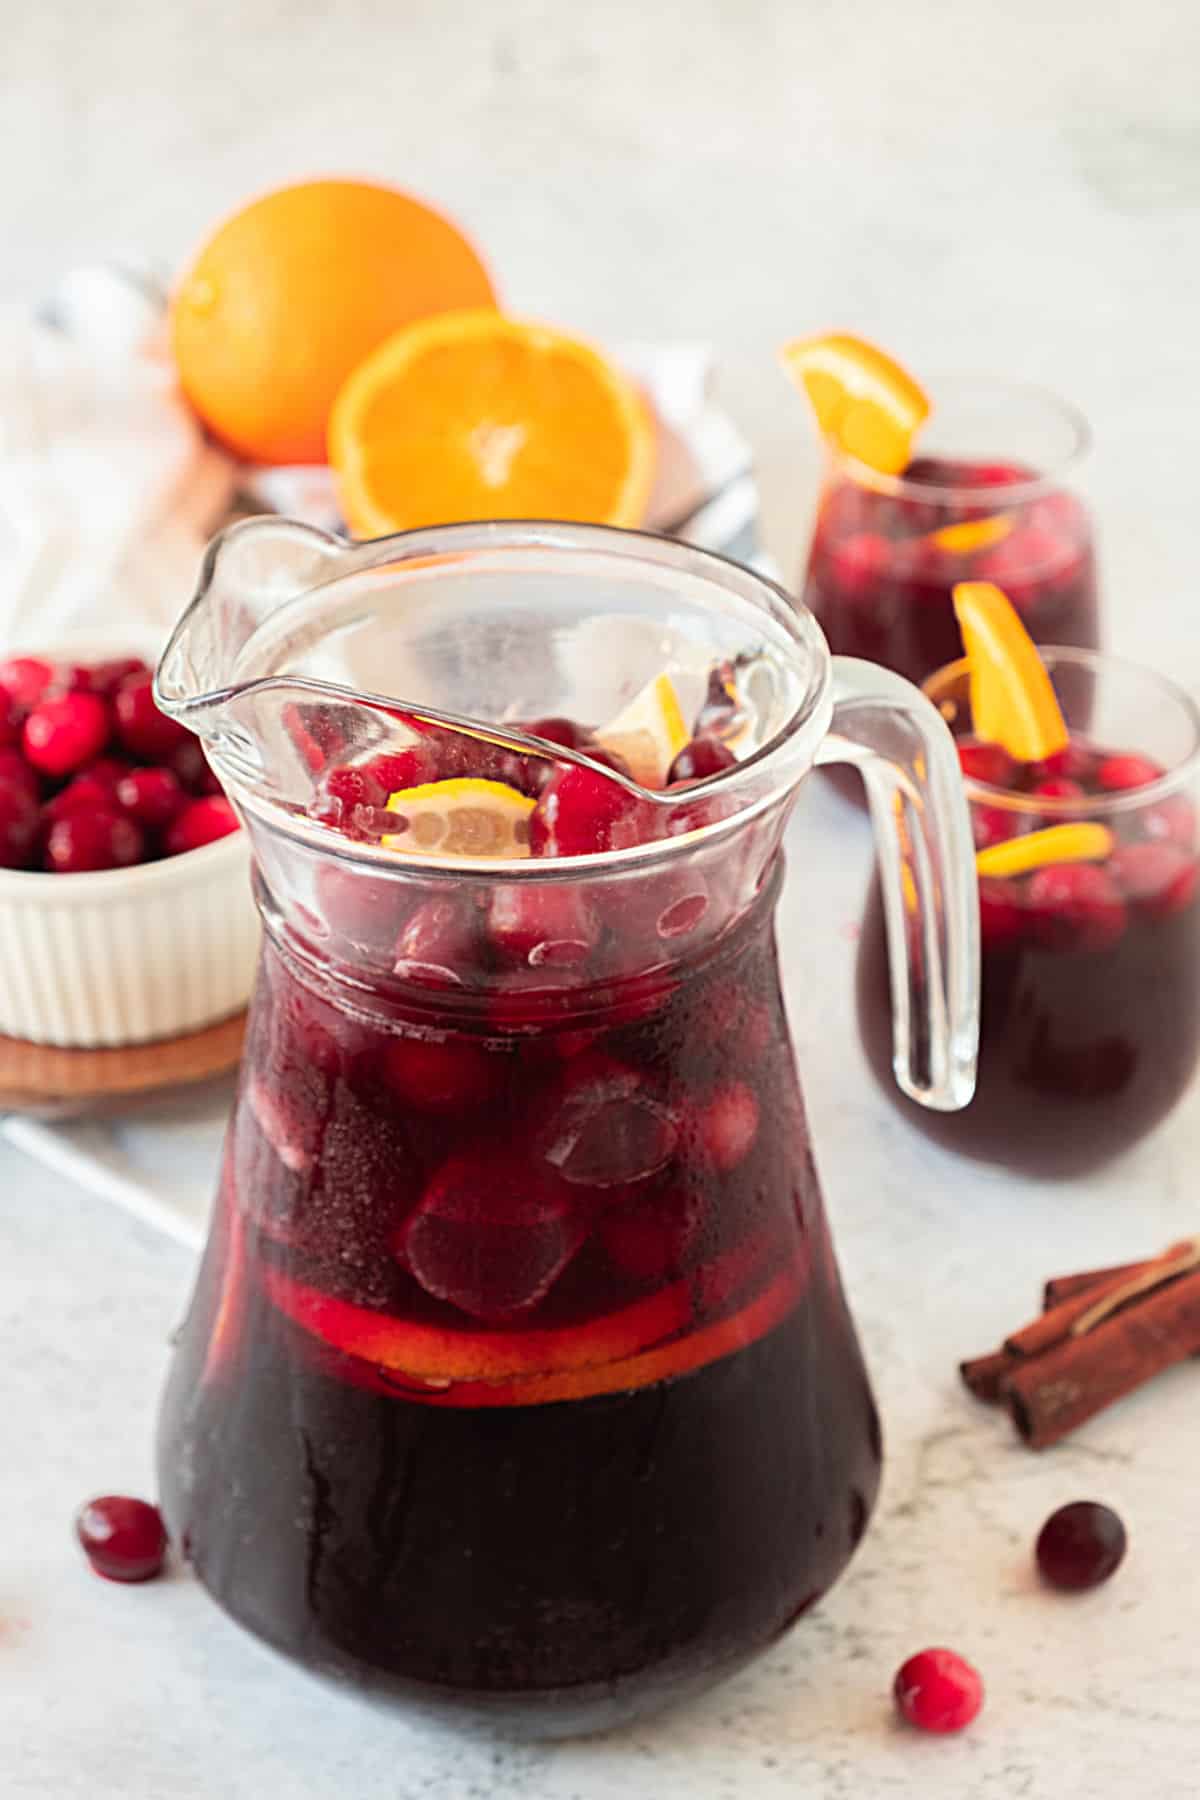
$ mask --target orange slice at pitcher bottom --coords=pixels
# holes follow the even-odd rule
[[[900,474],[911,459],[913,437],[930,413],[929,399],[914,378],[880,348],[849,334],[828,334],[793,340],[779,352],[783,366],[795,384],[805,390],[823,436],[848,455],[881,473]]]
[[[354,534],[367,538],[434,524],[495,519],[550,519],[630,527],[642,523],[653,479],[656,443],[654,422],[636,384],[597,348],[549,327],[508,318],[489,308],[438,314],[397,331],[353,372],[337,396],[330,419],[328,450],[345,516]]]
[[[953,602],[969,667],[969,686],[974,735],[983,741],[999,744],[1020,762],[1034,762],[1065,748],[1070,737],[1046,666],[1012,603],[999,587],[985,582],[963,582],[953,588]]]

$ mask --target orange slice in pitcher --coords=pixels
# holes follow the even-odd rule
[[[970,695],[974,733],[980,740],[999,744],[1020,762],[1040,761],[1068,745],[1069,734],[1048,673],[1038,651],[1010,600],[998,586],[984,582],[963,582],[953,588],[953,602],[969,667]]]
[[[683,715],[677,691],[669,675],[665,671],[646,685],[627,706],[595,734],[601,746],[624,757],[635,780],[647,787],[659,788],[665,785],[671,764],[690,737]]]
[[[329,455],[344,512],[354,534],[364,538],[435,524],[488,519],[552,519],[635,527],[642,522],[653,479],[656,450],[655,424],[635,382],[595,347],[546,326],[507,318],[490,308],[441,313],[406,327],[389,338],[354,371],[338,394],[330,416]]]
[[[910,461],[913,437],[930,413],[930,402],[918,383],[890,356],[864,340],[848,334],[828,334],[798,339],[784,346],[779,356],[793,382],[805,391],[823,435],[851,457],[884,474],[899,474]]]
[[[1002,542],[1014,529],[1014,520],[1010,514],[994,514],[981,519],[964,521],[940,527],[929,534],[929,542],[941,551],[957,555],[969,555]]]
[[[987,847],[976,853],[976,872],[983,876],[1009,877],[1023,874],[1046,865],[1106,860],[1114,846],[1113,834],[1107,827],[1095,822],[1077,821],[1049,827]]]

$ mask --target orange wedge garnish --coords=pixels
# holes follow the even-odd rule
[[[1044,865],[1105,860],[1112,851],[1114,840],[1110,829],[1098,823],[1081,821],[1060,824],[1001,842],[976,853],[976,872],[983,876],[1011,877],[1026,873]]]
[[[375,536],[432,524],[489,519],[551,519],[636,527],[643,519],[654,473],[656,428],[636,384],[598,350],[557,330],[504,317],[490,308],[437,314],[406,327],[385,341],[353,372],[337,396],[330,419],[329,453],[346,519],[358,536]]]
[[[939,549],[951,554],[968,555],[993,546],[1004,540],[1011,533],[1015,522],[1010,514],[996,514],[981,519],[956,523],[941,527],[929,534],[929,541]]]
[[[1048,673],[1014,606],[1000,588],[985,582],[963,582],[953,588],[953,602],[969,667],[969,686],[974,734],[983,741],[998,743],[1020,762],[1041,761],[1068,745],[1068,732]]]
[[[823,435],[845,453],[869,467],[887,474],[899,474],[910,461],[913,436],[931,411],[929,401],[917,382],[895,361],[870,343],[848,334],[830,334],[794,340],[781,349],[781,362],[793,381],[806,392]]]

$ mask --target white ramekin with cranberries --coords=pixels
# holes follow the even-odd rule
[[[45,1044],[95,1048],[151,1042],[198,1030],[236,1012],[248,998],[257,951],[258,928],[250,893],[248,844],[205,759],[198,739],[153,706],[150,667],[138,657],[98,654],[94,641],[80,640],[53,654],[0,657],[0,1034]]]

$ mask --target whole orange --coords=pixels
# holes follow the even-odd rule
[[[184,271],[171,301],[171,334],[183,392],[213,433],[242,458],[269,463],[323,463],[327,422],[334,397],[351,371],[385,338],[414,319],[449,309],[496,304],[491,279],[474,249],[449,219],[398,189],[347,180],[318,180],[279,189],[252,202],[216,228]]]

